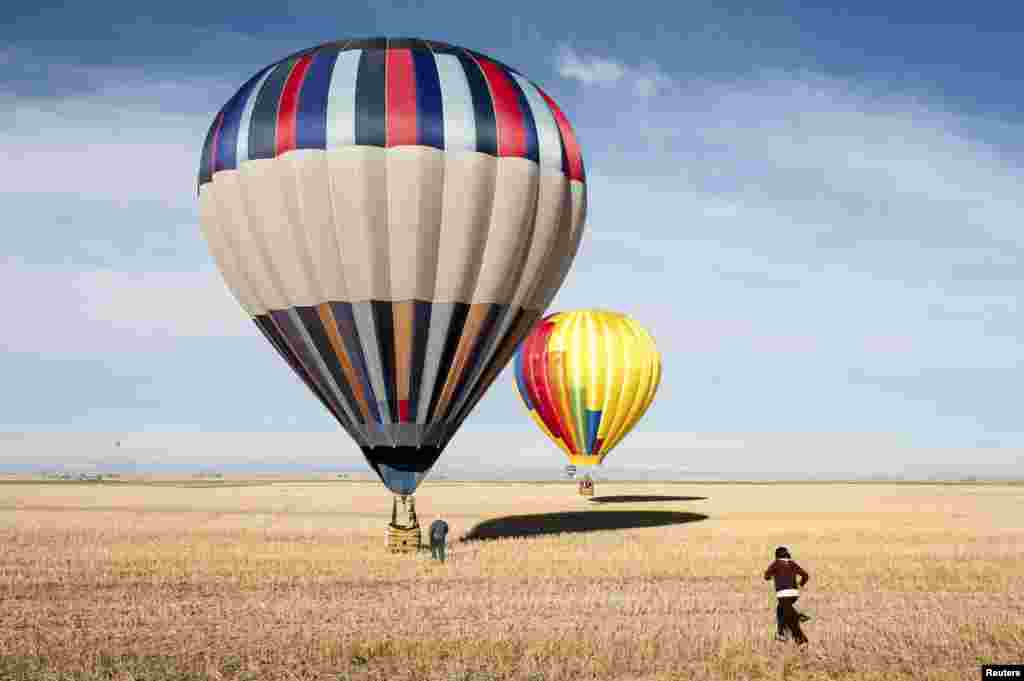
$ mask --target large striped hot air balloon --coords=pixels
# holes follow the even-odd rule
[[[578,249],[585,215],[586,194],[581,153],[568,119],[545,92],[514,69],[474,51],[435,41],[377,38],[334,42],[304,50],[260,70],[219,110],[202,150],[198,184],[202,229],[229,289],[267,339],[355,441],[387,488],[404,499],[411,495],[558,290]]]
[[[602,310],[580,310],[552,314],[536,325],[516,353],[515,366],[516,387],[530,414],[538,425],[568,456],[572,466],[592,467],[600,464],[614,447],[630,432],[652,403],[660,381],[661,359],[649,332],[628,315]],[[580,484],[580,492],[588,497],[593,494],[593,481],[586,475]]]

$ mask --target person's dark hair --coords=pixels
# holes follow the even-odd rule
[[[786,547],[781,546],[775,549],[775,557],[778,559],[791,558],[791,555]]]

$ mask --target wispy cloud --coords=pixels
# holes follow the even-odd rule
[[[0,351],[15,352],[71,354],[92,352],[112,356],[120,352],[164,352],[179,339],[193,337],[249,336],[257,334],[244,312],[227,291],[218,273],[208,268],[193,272],[133,272],[106,270],[82,271],[9,264],[0,264],[0,290],[25,294],[8,296],[5,330],[0,336]]]
[[[627,85],[635,95],[642,97],[651,97],[673,85],[673,80],[658,68],[652,65],[641,67],[632,66],[615,59],[588,54],[582,54],[565,44],[559,51],[555,60],[558,73],[565,78],[578,81],[588,86]]]

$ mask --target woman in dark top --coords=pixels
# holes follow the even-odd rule
[[[794,641],[801,646],[808,642],[799,622],[811,619],[795,610],[794,605],[799,597],[799,591],[809,580],[809,575],[792,559],[787,547],[778,547],[775,552],[775,561],[769,566],[764,575],[765,580],[773,579],[778,600],[776,615],[778,631],[776,636],[777,640],[786,640],[786,629],[792,633]]]

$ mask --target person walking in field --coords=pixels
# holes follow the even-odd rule
[[[432,558],[437,559],[443,563],[445,559],[446,537],[449,529],[447,523],[438,516],[432,523],[429,528],[430,542]]]
[[[778,547],[775,551],[775,558],[764,574],[765,581],[773,579],[778,601],[776,612],[777,629],[776,640],[785,641],[787,629],[791,633],[795,642],[799,645],[806,644],[808,640],[802,630],[800,623],[811,619],[806,615],[798,612],[794,606],[799,597],[799,589],[806,585],[809,580],[809,574],[794,561],[786,547]]]

